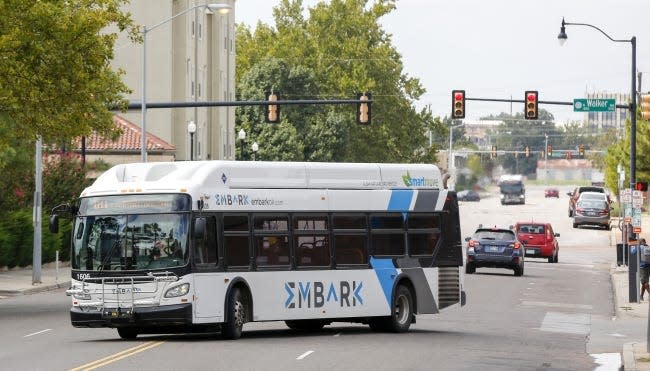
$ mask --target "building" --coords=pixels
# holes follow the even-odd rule
[[[228,5],[232,8],[225,14],[201,6],[209,3],[205,0],[136,0],[124,6],[126,11],[130,12],[135,23],[145,27],[146,54],[143,53],[143,44],[134,43],[122,34],[116,43],[113,67],[123,69],[126,73],[123,79],[133,92],[129,98],[132,103],[142,102],[142,81],[143,69],[146,74],[146,103],[163,102],[220,101],[235,101],[235,0],[219,0],[219,5]],[[190,147],[194,150],[194,159],[234,159],[235,147],[235,107],[201,107],[196,108],[148,109],[146,115],[146,131],[176,147],[176,160],[190,159]],[[123,118],[141,126],[142,120],[141,112],[137,110],[125,113]],[[193,136],[193,147],[188,129],[189,123],[194,123],[196,130]],[[142,61],[146,60],[145,69]]]
[[[114,115],[113,120],[115,124],[122,132],[120,136],[114,140],[109,139],[94,133],[85,138],[77,138],[73,144],[74,152],[84,157],[84,161],[89,163],[100,160],[111,165],[140,162],[141,134],[140,127],[118,115]],[[147,143],[148,157],[150,162],[158,162],[175,161],[176,148],[171,144],[152,134],[149,134],[146,139]],[[97,174],[89,174],[94,178]]]
[[[624,132],[626,120],[629,118],[629,109],[625,108],[616,108],[615,111],[607,112],[584,112],[584,120],[591,131],[598,132],[609,129],[614,129],[620,132]],[[616,104],[628,104],[630,101],[630,94],[619,94],[603,92],[598,93],[586,93],[586,99],[615,99]]]

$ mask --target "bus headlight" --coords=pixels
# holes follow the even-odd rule
[[[190,284],[189,283],[185,283],[171,288],[166,291],[164,295],[165,298],[170,298],[182,296],[187,294],[189,291]]]

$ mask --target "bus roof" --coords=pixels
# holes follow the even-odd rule
[[[84,190],[81,196],[120,194],[135,192],[149,193],[174,192],[186,192],[190,193],[194,190],[210,188],[235,189],[265,188],[290,189],[437,189],[443,188],[440,170],[435,165],[427,164],[336,163],[310,162],[232,161],[181,161],[171,162],[136,163],[116,165],[104,173],[89,187]]]

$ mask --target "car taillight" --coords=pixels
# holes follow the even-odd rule
[[[600,210],[599,213],[599,215],[607,215],[608,213],[608,211],[606,210]]]
[[[474,248],[474,247],[478,246],[478,241],[474,240],[470,240],[469,242],[468,240],[468,247]]]
[[[584,209],[580,208],[576,208],[575,212],[581,214],[585,213],[584,212]]]
[[[522,245],[518,242],[513,243],[515,244],[511,244],[511,248],[512,247],[515,249],[519,249],[521,246]]]

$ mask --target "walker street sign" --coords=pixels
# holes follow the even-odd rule
[[[573,108],[574,106],[574,112],[598,112],[615,111],[616,105],[615,99],[574,99]]]

